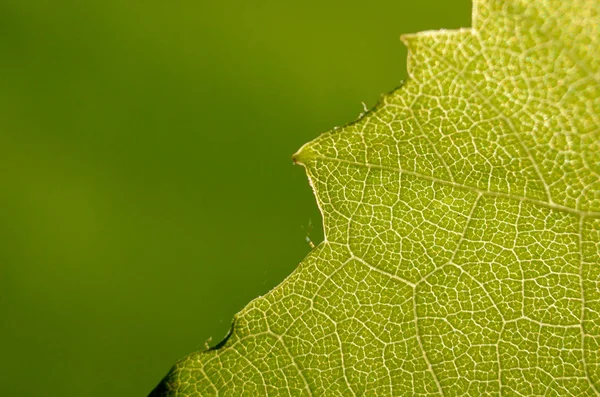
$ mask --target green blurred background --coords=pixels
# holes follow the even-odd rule
[[[354,120],[362,110],[362,101],[370,106],[404,79],[406,50],[399,41],[400,33],[470,26],[471,3],[467,0],[388,1],[210,2],[203,0],[146,1],[4,0],[0,2],[0,123],[0,383],[3,396],[145,396],[179,358],[202,347],[210,336],[215,344],[227,333],[233,315],[252,299],[269,291],[288,275],[310,250],[304,239],[310,219],[314,226],[310,237],[317,243],[322,237],[321,220],[302,167],[293,167],[290,156],[304,143],[335,126]]]

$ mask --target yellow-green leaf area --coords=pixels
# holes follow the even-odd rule
[[[434,31],[402,36],[409,49],[409,80],[356,122],[326,133],[301,148],[293,159],[304,166],[323,216],[325,239],[278,288],[252,302],[236,316],[230,336],[217,348],[193,354],[179,362],[154,393],[169,396],[399,396],[403,395],[436,396],[600,396],[600,3],[596,0],[499,1],[474,1],[473,28],[450,31]]]

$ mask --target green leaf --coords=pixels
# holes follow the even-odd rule
[[[307,144],[293,158],[304,165],[323,215],[325,239],[284,282],[265,296],[255,299],[235,317],[230,335],[217,347],[191,355],[179,362],[153,393],[174,396],[239,395],[346,395],[350,396],[449,395],[600,395],[600,4],[597,0],[479,1],[474,4],[473,28],[419,33],[402,37],[409,50],[409,78],[405,85],[382,99],[381,104],[354,123],[332,131]]]

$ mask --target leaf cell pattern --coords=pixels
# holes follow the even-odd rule
[[[557,396],[600,396],[600,3],[594,0],[503,1],[481,0],[474,2],[473,27],[452,31],[435,31],[402,36],[409,49],[409,79],[401,88],[383,97],[379,105],[356,122],[322,135],[302,148],[293,159],[305,167],[323,216],[325,239],[279,287],[252,302],[236,316],[230,337],[219,348],[193,354],[178,363],[153,394],[179,396],[359,396],[450,395]]]

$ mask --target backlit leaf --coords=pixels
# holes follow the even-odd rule
[[[323,216],[325,238],[287,279],[267,295],[254,300],[235,317],[230,336],[214,349],[193,354],[179,362],[154,393],[172,396],[241,395],[255,396],[298,395],[390,396],[411,395],[600,395],[600,3],[596,0],[479,0],[474,3],[473,28],[427,32],[402,37],[409,50],[409,79],[401,88],[383,97],[379,105],[356,122],[322,135],[302,148],[293,159],[305,167]]]

